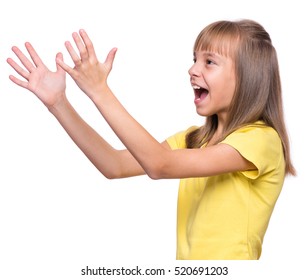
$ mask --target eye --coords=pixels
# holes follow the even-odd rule
[[[197,60],[194,56],[193,61],[195,64]]]
[[[210,59],[207,59],[206,62],[206,64],[211,65],[216,63],[212,60]]]

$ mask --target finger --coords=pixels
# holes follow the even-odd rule
[[[74,63],[77,67],[81,65],[81,60],[80,58],[74,49],[69,41],[66,41],[65,44],[65,46],[70,56]]]
[[[10,75],[9,78],[10,80],[19,86],[24,87],[22,88],[28,89],[28,82],[24,81],[21,80],[12,75]]]
[[[13,45],[12,50],[18,58],[20,61],[25,67],[29,72],[32,72],[35,68],[33,64],[23,53],[18,47],[14,46]]]
[[[58,73],[65,75],[65,71],[57,62],[58,61],[63,63],[63,54],[61,53],[57,53],[56,57],[56,68]]]
[[[63,57],[61,53],[58,53],[56,57],[57,69],[57,71],[61,71],[61,68],[63,72],[67,72],[70,76],[73,76],[74,74],[74,69],[69,66],[64,62]]]
[[[81,29],[79,32],[80,35],[84,43],[88,53],[89,58],[94,60],[98,60],[97,59],[93,44],[88,35],[84,29]]]
[[[8,57],[7,62],[19,75],[20,75],[24,78],[28,80],[29,76],[29,72],[24,70],[24,69],[17,64],[13,59],[9,58]]]
[[[28,42],[26,42],[25,45],[26,48],[34,63],[37,67],[41,65],[45,65],[44,64],[35,50],[32,45]]]
[[[106,58],[105,63],[106,64],[110,67],[111,70],[113,65],[113,64],[117,50],[117,48],[112,48],[114,49],[111,49]]]
[[[73,36],[74,41],[79,51],[81,60],[84,61],[88,59],[88,52],[81,38],[77,32],[74,32],[72,36]]]

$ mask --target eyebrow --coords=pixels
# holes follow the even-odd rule
[[[222,57],[223,56],[219,54],[214,52],[206,51],[201,51],[204,52],[203,55],[204,56],[210,56],[218,58]],[[193,56],[196,57],[196,53],[194,50]]]
[[[205,51],[203,55],[204,56],[210,56],[216,58],[220,58],[223,56],[219,54],[218,53]]]

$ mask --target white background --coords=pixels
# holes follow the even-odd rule
[[[230,273],[221,279],[277,279],[282,276],[297,279],[305,279],[307,259],[307,185],[304,180],[307,145],[304,140],[307,124],[307,16],[303,1],[250,1],[244,0],[196,1],[172,1],[110,0],[106,1],[54,0],[49,2],[34,0],[15,0],[0,4],[0,183],[0,279],[110,279],[106,277],[81,276],[81,269],[87,267],[133,268],[137,265],[143,268],[164,268],[173,270],[174,266],[228,266]],[[110,81],[111,87],[130,113],[160,141],[173,134],[194,124],[202,124],[204,120],[196,115],[187,71],[192,62],[192,47],[196,37],[203,27],[215,20],[249,18],[260,22],[270,34],[279,57],[286,118],[291,140],[293,160],[298,172],[297,178],[287,178],[266,234],[261,259],[254,262],[236,261],[228,262],[175,262],[176,207],[178,180],[152,181],[146,177],[134,178],[110,181],[104,178],[77,148],[56,121],[33,94],[12,84],[7,77],[14,72],[6,62],[6,57],[14,57],[11,48],[15,44],[24,50],[24,42],[30,41],[50,69],[55,70],[54,58],[58,51],[64,52],[66,62],[70,62],[63,43],[71,38],[71,33],[82,28],[86,29],[96,48],[97,55],[103,60],[111,47],[119,47]],[[67,82],[67,94],[77,111],[100,133],[117,148],[123,147],[90,102],[68,77]],[[169,272],[169,276],[152,278],[157,279],[174,279]],[[132,277],[114,277],[111,279],[136,279]]]

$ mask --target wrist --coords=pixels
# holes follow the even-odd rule
[[[62,96],[51,105],[47,105],[45,104],[50,113],[53,113],[51,114],[55,115],[59,112],[66,109],[70,104],[65,94],[62,95]]]
[[[111,91],[108,85],[106,84],[105,84],[100,87],[100,88],[95,91],[94,91],[89,95],[88,95],[91,100],[94,104],[98,104],[102,102],[104,103],[106,99],[110,94]]]

